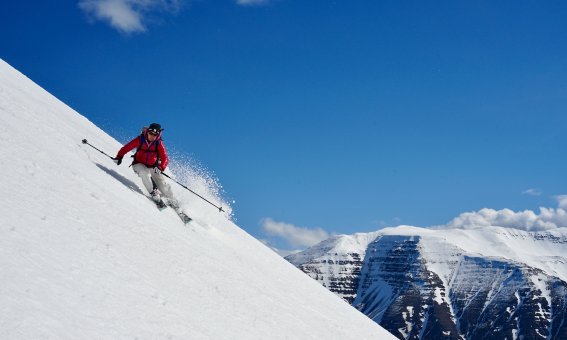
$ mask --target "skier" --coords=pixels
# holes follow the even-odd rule
[[[118,152],[114,160],[116,164],[120,165],[124,156],[130,151],[137,148],[133,158],[132,166],[134,171],[142,180],[145,187],[150,194],[152,198],[161,209],[165,206],[160,194],[163,194],[167,199],[170,206],[177,210],[179,207],[177,200],[173,197],[171,188],[164,178],[161,174],[166,168],[169,161],[165,147],[161,138],[163,129],[160,124],[152,123],[148,128],[144,127],[141,134],[122,147]]]

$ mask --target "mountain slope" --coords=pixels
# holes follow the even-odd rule
[[[438,230],[402,226],[368,234],[364,239],[363,234],[337,236],[301,253],[289,256],[288,260],[335,293],[353,305],[399,338],[408,339],[491,339],[517,338],[544,339],[562,339],[567,337],[567,230],[561,229],[545,232],[526,232],[508,228],[490,227],[467,230],[446,229]],[[345,296],[344,289],[338,289],[328,282],[351,282],[350,289],[355,295]],[[337,258],[360,258],[356,265],[336,262]],[[365,246],[352,240],[366,239]],[[345,243],[357,246],[344,247]]]
[[[80,143],[84,137],[112,155],[120,146],[118,142],[5,63],[0,60],[0,141],[8,170],[0,179],[3,192],[0,201],[0,339],[197,339],[387,339],[393,336],[323,288],[236,226],[214,208],[182,191],[174,189],[197,222],[185,227],[171,210],[160,212],[142,193],[139,180],[127,166],[116,167],[108,158]]]

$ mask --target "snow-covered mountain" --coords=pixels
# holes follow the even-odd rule
[[[336,236],[300,253],[288,256],[288,260],[310,276],[367,315],[399,338],[405,339],[567,339],[567,227],[544,232],[531,232],[499,227],[483,227],[467,229],[429,229],[405,226],[394,228],[388,228],[374,233]]]
[[[0,185],[0,339],[390,339],[392,335],[312,280],[231,222],[215,208],[177,187],[176,193],[195,220],[186,227],[170,209],[161,212],[144,196],[139,179],[126,164],[118,167],[108,158],[80,142],[84,138],[113,155],[121,145],[85,118],[49,94],[0,59],[0,143],[5,162]],[[217,197],[201,187],[201,193],[217,203],[221,203]]]

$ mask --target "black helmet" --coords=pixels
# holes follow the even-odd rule
[[[161,126],[160,124],[156,123],[151,123],[147,129],[148,132],[150,132],[150,131],[155,133],[158,134],[162,131]]]

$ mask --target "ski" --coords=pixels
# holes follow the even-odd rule
[[[176,211],[177,214],[180,218],[184,224],[186,224],[192,221],[192,218],[190,217],[182,211]]]
[[[150,197],[148,197],[156,206],[159,210],[163,210],[167,208],[167,204],[160,198],[159,200],[155,200],[154,198]]]
[[[189,223],[192,219],[186,214],[185,214],[179,204],[176,200],[171,200],[167,198],[166,197],[166,202],[167,206],[171,207],[179,217],[182,221],[185,224]]]
[[[177,214],[183,223],[186,224],[192,221],[192,218],[190,217],[178,207],[167,203],[161,198],[157,201],[150,197],[148,197],[151,201],[155,203],[157,208],[161,211],[165,210],[167,207],[171,207],[173,211]]]

